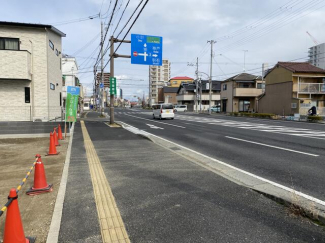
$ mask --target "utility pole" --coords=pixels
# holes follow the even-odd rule
[[[199,82],[198,77],[198,58],[197,56],[196,69],[196,86],[195,101],[196,113],[198,113],[198,103],[197,105],[198,101],[198,86]]]
[[[213,44],[214,44],[217,42],[213,40],[209,41],[206,42],[211,44],[211,54],[210,65],[210,69],[209,86],[209,113],[211,116],[211,110],[212,94],[212,67],[213,51]]]
[[[101,88],[101,87],[104,83],[104,56],[103,51],[104,47],[103,26],[103,21],[101,21],[101,81],[100,88],[101,96],[100,108],[101,116],[103,116],[104,102],[103,96],[104,90],[104,88]]]
[[[246,72],[245,63],[245,56],[247,51],[248,53],[248,50],[243,50],[244,54],[244,72]]]

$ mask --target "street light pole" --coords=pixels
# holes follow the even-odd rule
[[[212,67],[213,51],[213,44],[214,44],[217,42],[213,40],[206,42],[211,44],[211,52],[210,65],[210,69],[209,86],[209,113],[211,116],[211,110],[212,94]]]
[[[195,101],[195,109],[197,114],[198,112],[198,103],[197,105],[198,101],[198,82],[199,84],[198,75],[198,58],[197,56],[196,69],[196,86]]]

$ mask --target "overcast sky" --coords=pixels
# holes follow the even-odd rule
[[[292,60],[303,61],[307,60],[307,50],[315,44],[306,33],[307,30],[319,43],[325,42],[325,16],[324,12],[325,0],[198,0],[150,0],[130,32],[130,33],[163,36],[163,58],[171,60],[171,76],[187,76],[195,78],[195,67],[186,65],[195,62],[199,56],[199,71],[209,73],[210,47],[206,40],[217,40],[214,46],[213,73],[214,79],[221,80],[244,71],[244,52],[246,56],[246,72],[260,75],[262,63],[269,63],[270,67],[278,61],[288,61]],[[28,1],[14,0],[2,0],[0,10],[0,20],[5,21],[52,24],[68,35],[63,40],[63,53],[76,56],[80,71],[80,80],[88,89],[88,95],[91,94],[93,78],[92,69],[99,51],[100,33],[100,18],[66,24],[70,20],[83,19],[101,13],[106,24],[109,20],[115,0],[113,0],[109,10],[110,0],[59,0],[55,1],[43,0],[32,0]],[[148,67],[140,65],[130,65],[130,59],[116,59],[115,75],[125,80],[118,81],[126,97],[137,95],[142,97],[143,92],[148,93]],[[117,29],[116,34],[129,18],[141,0],[131,0]],[[119,0],[113,20],[113,25],[109,28],[108,37],[115,28],[128,0]],[[119,54],[130,55],[130,44],[123,44],[118,51]],[[109,72],[109,64],[105,70]],[[106,54],[105,62],[109,59]],[[123,31],[120,37],[125,36]],[[61,26],[60,22],[66,23]],[[202,73],[203,78],[207,77]]]

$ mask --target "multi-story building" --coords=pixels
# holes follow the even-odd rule
[[[309,48],[308,57],[309,55],[309,60],[308,62],[316,67],[323,69],[325,69],[325,43],[323,43]]]
[[[18,121],[51,120],[62,116],[62,100],[61,96],[62,86],[61,53],[62,48],[61,39],[65,34],[54,27],[50,25],[35,24],[6,22],[0,22],[0,121]]]
[[[167,60],[163,60],[162,65],[163,66],[149,66],[149,99],[150,105],[155,104],[153,103],[158,103],[158,90],[163,87],[166,86],[170,78],[170,62]]]
[[[183,83],[193,83],[194,81],[194,79],[186,76],[181,76],[183,77],[174,77],[169,80],[168,87],[181,87],[179,86]]]
[[[322,116],[325,116],[325,70],[314,66],[306,62],[278,62],[267,74],[265,78],[266,82],[265,93],[259,98],[258,107],[258,113],[272,113],[278,115],[288,116],[296,114],[307,115],[309,109],[314,105],[317,109],[317,113]]]
[[[222,82],[221,87],[222,112],[256,112],[257,108],[257,99],[263,92],[264,87],[264,83],[261,76],[252,75],[247,73],[242,73],[229,78]]]

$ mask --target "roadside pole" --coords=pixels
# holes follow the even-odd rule
[[[104,102],[103,95],[104,91],[104,87],[103,89],[102,86],[104,83],[104,56],[103,51],[104,47],[103,32],[103,23],[101,20],[101,81],[100,86],[99,88],[101,97],[100,108],[100,112],[101,116],[103,116]]]
[[[209,85],[209,113],[211,116],[211,110],[212,94],[212,67],[213,51],[213,44],[217,43],[215,42],[217,41],[212,40],[207,42],[211,44],[211,53],[210,66],[210,70]]]
[[[198,91],[198,86],[199,82],[198,77],[198,58],[197,56],[196,69],[196,88],[195,101],[196,113],[198,113],[198,94],[199,96]]]
[[[114,43],[116,42],[131,43],[131,41],[127,40],[120,40],[116,39],[112,36],[111,35],[110,42],[110,78],[114,78],[114,59],[119,57],[124,58],[131,58],[131,56],[129,55],[120,55],[115,53],[114,47]],[[114,95],[115,95],[112,91],[110,94],[110,123],[111,125],[114,124]],[[110,85],[111,87],[111,84]]]

